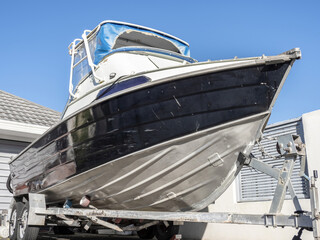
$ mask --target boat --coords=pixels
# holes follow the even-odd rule
[[[71,58],[69,99],[60,121],[31,144],[10,162],[10,187],[16,199],[27,198],[29,193],[40,193],[45,195],[48,206],[61,206],[67,200],[72,201],[72,206],[80,206],[80,201],[84,196],[90,199],[90,204],[97,208],[124,210],[177,211],[199,211],[215,201],[229,186],[242,168],[256,141],[260,138],[270,116],[273,105],[295,60],[301,57],[300,49],[296,48],[278,55],[199,62],[191,57],[188,43],[178,38],[160,31],[138,25],[114,21],[104,21],[91,31],[85,30],[81,39],[74,40],[69,47]]]

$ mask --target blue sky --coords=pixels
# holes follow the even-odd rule
[[[0,42],[1,50],[0,67],[1,65],[0,89],[61,112],[67,100],[70,63],[70,57],[67,53],[67,47],[72,40],[80,37],[84,29],[92,29],[100,22],[104,20],[119,20],[142,25],[160,30],[176,36],[188,42],[191,49],[191,56],[200,61],[209,59],[213,60],[237,57],[247,57],[264,55],[276,55],[295,47],[300,47],[302,51],[302,59],[296,62],[276,103],[270,121],[271,123],[301,116],[304,113],[320,109],[319,51],[320,47],[320,1],[182,1],[125,1],[57,1],[2,1],[0,5],[0,15],[1,37]]]

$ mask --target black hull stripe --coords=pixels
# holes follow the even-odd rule
[[[132,127],[128,127],[126,128],[120,129],[110,132],[105,133],[102,135],[97,134],[93,137],[89,138],[87,138],[83,141],[68,147],[62,149],[53,156],[50,157],[46,159],[44,159],[43,163],[50,161],[50,159],[56,159],[53,161],[59,161],[60,154],[64,154],[72,148],[77,149],[81,149],[83,148],[90,143],[90,145],[93,145],[92,141],[99,141],[104,139],[107,133],[108,134],[118,134],[121,130],[122,132],[129,131],[134,131]],[[207,114],[211,113],[218,112],[233,110],[240,109],[244,108],[257,107],[257,105],[253,105],[249,106],[241,106],[237,107],[229,108],[213,111],[207,111],[195,113],[195,115]],[[114,146],[111,147],[113,148],[105,148],[101,150],[92,153],[88,153],[86,156],[82,156],[85,158],[101,153],[109,151],[109,150],[114,148]],[[141,124],[134,127],[136,128],[149,124],[155,123],[157,121],[152,121],[154,122],[149,122],[145,124]],[[202,130],[199,126],[199,129],[194,128],[194,132]],[[190,115],[184,115],[179,117],[181,119],[185,117],[187,117]],[[161,119],[161,121],[166,121],[171,119],[169,118],[165,119]],[[53,168],[51,166],[47,168],[49,169]],[[176,136],[179,137],[183,136],[183,134],[180,136]],[[105,119],[99,119],[101,120],[99,121],[103,120]],[[55,165],[57,164],[52,164]]]

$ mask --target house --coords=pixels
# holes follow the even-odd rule
[[[12,157],[16,155],[44,132],[52,125],[59,121],[60,117],[60,113],[51,109],[45,107],[16,96],[1,90],[0,91],[0,212],[8,209],[11,199],[12,194],[7,190],[6,183],[9,173],[9,163]]]

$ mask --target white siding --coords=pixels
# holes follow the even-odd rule
[[[10,158],[14,156],[17,154],[26,147],[29,143],[23,142],[13,141],[1,140],[0,138],[0,211],[8,208],[11,200],[12,194],[7,190],[6,186],[6,182],[10,172],[8,163],[12,159]]]

